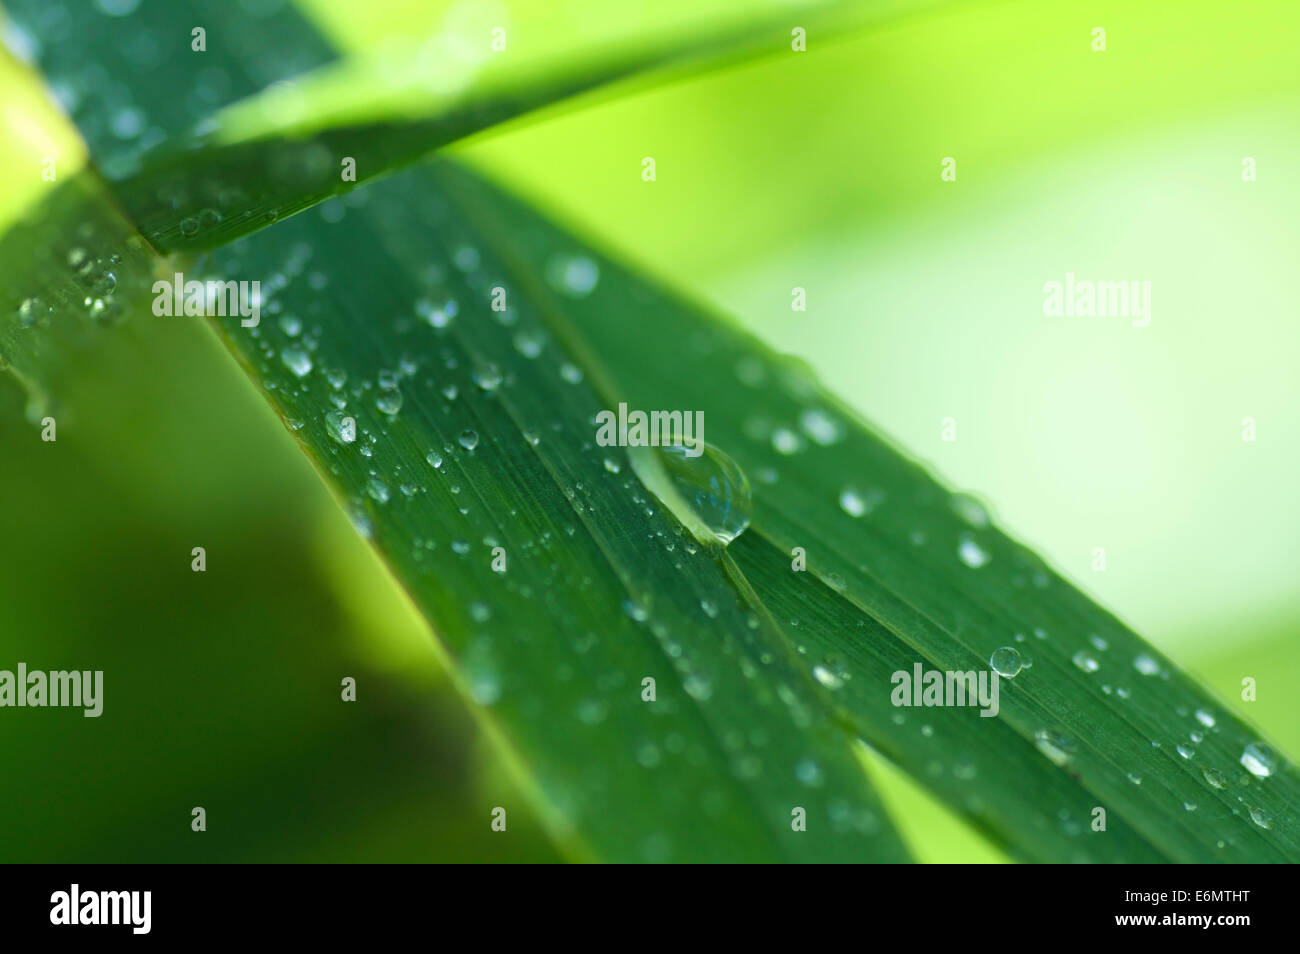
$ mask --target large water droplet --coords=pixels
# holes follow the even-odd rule
[[[1020,653],[1012,647],[1005,646],[999,648],[992,653],[989,659],[990,668],[1000,676],[1007,678],[1013,678],[1021,671],[1022,663]]]
[[[666,447],[629,447],[629,456],[635,473],[647,487],[701,542],[729,544],[749,526],[752,509],[751,491],[746,476],[730,457],[711,445],[688,447],[678,445]]]

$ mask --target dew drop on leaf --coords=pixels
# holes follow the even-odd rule
[[[548,283],[556,290],[571,298],[585,298],[594,290],[599,280],[599,267],[592,259],[584,255],[562,255],[551,258],[546,265],[545,272]]]
[[[972,568],[980,568],[987,564],[991,558],[989,553],[970,537],[965,537],[959,542],[958,555],[961,562]]]
[[[328,432],[335,441],[344,444],[352,444],[356,438],[356,427],[354,419],[343,415],[342,410],[335,410],[327,413],[325,417]]]
[[[305,351],[298,347],[285,348],[281,355],[282,362],[296,377],[301,378],[308,374],[313,369],[312,361]]]
[[[1091,673],[1096,672],[1099,666],[1096,660],[1090,656],[1087,652],[1080,650],[1073,655],[1072,660],[1075,666],[1086,673]]]
[[[1206,768],[1202,773],[1207,782],[1213,787],[1217,789],[1224,789],[1228,786],[1224,777],[1218,770],[1211,768]]]
[[[719,449],[707,444],[690,448],[681,445],[653,448],[637,447],[629,449],[633,469],[647,486],[673,514],[699,538],[701,530],[707,530],[714,541],[727,545],[747,529],[751,520],[752,500],[748,479],[736,463]]]
[[[994,650],[989,659],[990,668],[1000,676],[1008,679],[1013,678],[1021,671],[1022,663],[1020,654],[1014,647],[1004,646]]]
[[[824,411],[815,408],[804,411],[800,417],[800,425],[804,432],[816,443],[823,446],[828,446],[840,440],[843,436],[844,430],[841,424]]]
[[[1159,670],[1159,665],[1153,658],[1145,654],[1141,654],[1134,659],[1134,668],[1140,673],[1144,675],[1155,675]]]
[[[814,676],[824,687],[834,690],[842,687],[844,683],[842,678],[827,668],[819,664],[814,666],[812,670]]]
[[[1253,776],[1262,778],[1270,776],[1276,764],[1276,760],[1271,751],[1261,743],[1252,743],[1246,746],[1240,759],[1240,764],[1246,768]]]

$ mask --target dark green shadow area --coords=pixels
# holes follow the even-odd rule
[[[368,645],[394,623],[365,613],[351,591],[384,579],[284,429],[202,322],[222,319],[154,317],[147,304],[148,255],[124,246],[130,232],[80,178],[58,188],[32,215],[30,230],[10,232],[0,244],[2,286],[7,296],[34,290],[52,306],[27,327],[7,299],[0,328],[15,363],[41,368],[41,404],[56,420],[57,440],[48,443],[24,416],[30,396],[9,372],[0,377],[0,607],[0,669],[104,670],[104,713],[97,719],[63,708],[0,708],[0,815],[6,830],[0,857],[7,862],[554,860],[554,855],[523,800],[494,768],[483,774],[477,729],[419,633],[410,641],[410,665],[397,671]],[[118,278],[112,321],[87,314],[84,276],[59,265],[71,247],[86,249],[86,261],[111,265]],[[510,809],[509,833],[491,833],[489,811],[497,804]],[[208,810],[208,831],[190,831],[190,811],[196,804]],[[357,679],[358,702],[340,700],[342,677]],[[206,548],[207,572],[190,570],[194,546]]]

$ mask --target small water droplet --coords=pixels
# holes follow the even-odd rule
[[[636,758],[638,763],[645,768],[652,768],[659,764],[662,759],[662,755],[658,747],[651,743],[647,742],[641,744],[636,751]]]
[[[480,389],[490,392],[496,390],[502,382],[502,374],[495,364],[487,364],[476,368],[471,374],[471,378]]]
[[[112,271],[104,270],[92,286],[92,294],[101,298],[106,298],[113,294],[117,286],[117,279],[115,275]]]
[[[823,771],[816,761],[810,759],[806,759],[799,762],[795,768],[795,776],[802,783],[810,787],[820,787],[824,779]]]
[[[479,442],[479,438],[476,432],[471,429],[464,429],[460,435],[458,441],[461,446],[469,451],[473,451],[477,446]]]
[[[1217,789],[1227,789],[1227,783],[1223,775],[1217,770],[1213,768],[1207,768],[1202,771],[1203,776],[1210,785]]]
[[[1256,808],[1250,810],[1250,816],[1256,825],[1265,829],[1272,829],[1272,819],[1270,814],[1261,808]]]
[[[1276,758],[1268,747],[1261,743],[1252,743],[1246,746],[1240,759],[1240,763],[1253,775],[1261,778],[1270,776],[1276,766]]]
[[[20,305],[17,312],[20,325],[24,327],[32,327],[45,314],[46,310],[40,299],[35,297],[28,297]]]
[[[962,493],[956,493],[950,499],[950,506],[954,513],[970,526],[977,528],[986,528],[989,523],[989,515],[985,506],[978,500],[972,496]]]
[[[816,443],[823,446],[827,446],[835,443],[843,437],[844,429],[842,425],[823,410],[817,409],[807,409],[800,415],[800,425],[804,432]]]
[[[186,217],[181,220],[179,224],[180,231],[183,236],[190,237],[196,234],[199,229],[199,222],[197,218],[191,217]]]
[[[1021,670],[1022,666],[1021,655],[1014,647],[1004,646],[994,650],[989,659],[990,668],[1000,676],[1010,679],[1015,677]]]
[[[778,428],[772,432],[771,439],[772,447],[779,453],[786,455],[793,455],[803,448],[803,441],[797,433],[786,428]]]
[[[1146,654],[1141,654],[1134,659],[1134,668],[1140,673],[1148,676],[1157,674],[1159,671],[1159,664],[1150,656]]]
[[[355,421],[352,417],[344,416],[341,411],[335,410],[327,413],[325,417],[328,432],[333,439],[342,444],[352,444],[356,438],[356,426]]]
[[[824,686],[832,690],[841,688],[845,681],[839,676],[822,665],[818,664],[813,667],[812,672],[816,679]]]
[[[683,680],[683,688],[692,698],[702,702],[711,698],[713,688],[709,679],[697,673],[692,673]]]
[[[873,489],[863,493],[852,487],[846,487],[840,492],[839,503],[842,510],[851,516],[858,517],[871,513],[883,498],[883,492]]]
[[[1099,667],[1098,662],[1083,650],[1079,650],[1072,658],[1073,664],[1085,673],[1091,673],[1096,672]]]
[[[367,480],[366,487],[366,492],[371,498],[380,503],[385,503],[389,500],[390,494],[389,489],[385,483],[376,477],[372,477]]]
[[[463,669],[470,696],[480,705],[489,706],[499,701],[502,693],[499,674],[488,652],[471,647],[464,660]]]
[[[403,399],[401,391],[394,388],[390,390],[382,390],[375,398],[376,407],[383,413],[389,415],[396,415],[402,407]]]
[[[1094,634],[1089,636],[1089,640],[1094,647],[1099,651],[1106,651],[1108,648],[1108,642],[1100,636]]]
[[[963,537],[959,543],[958,556],[962,563],[972,568],[979,568],[985,566],[991,559],[991,555],[973,539],[969,537]]]
[[[471,547],[467,540],[459,539],[452,542],[451,549],[458,555],[464,555],[469,554]]]
[[[1073,746],[1071,742],[1063,736],[1041,728],[1035,735],[1035,744],[1039,751],[1055,764],[1063,767],[1070,759]]]
[[[648,610],[640,604],[629,598],[622,601],[622,607],[627,616],[637,622],[645,622],[649,616]]]
[[[481,258],[479,251],[475,248],[471,246],[463,246],[454,251],[453,260],[457,268],[464,272],[470,272],[478,268]]]
[[[1215,718],[1210,713],[1203,709],[1198,709],[1195,713],[1195,717],[1203,726],[1212,727],[1215,725]]]
[[[584,255],[560,255],[550,259],[546,265],[545,274],[548,281],[554,289],[572,298],[585,298],[595,289],[599,280],[599,266],[590,258]]]
[[[312,361],[306,352],[299,348],[290,347],[283,350],[281,357],[283,363],[296,377],[301,378],[308,374],[313,369]]]
[[[608,707],[603,701],[596,699],[589,699],[581,701],[577,708],[578,720],[587,725],[596,725],[604,721],[608,711]]]

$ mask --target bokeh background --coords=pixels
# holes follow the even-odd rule
[[[988,501],[1003,525],[1205,683],[1293,757],[1300,755],[1299,506],[1295,489],[1300,460],[1300,302],[1294,289],[1300,213],[1300,9],[1291,3],[1128,2],[1075,4],[973,0],[847,37],[809,36],[807,53],[780,53],[703,76],[599,95],[508,124],[453,149],[577,230],[737,319],[778,349],[801,357],[866,418],[950,483]],[[105,717],[90,721],[73,709],[0,711],[0,861],[178,861],[551,860],[556,858],[513,780],[442,671],[430,632],[330,498],[289,436],[203,322],[126,322],[62,395],[57,444],[41,443],[13,377],[0,376],[0,667],[105,669]],[[0,226],[40,196],[39,157],[57,153],[62,176],[85,161],[74,132],[25,66],[0,58]],[[299,0],[299,7],[342,49],[366,53],[468,18],[510,22],[493,3]],[[909,841],[923,860],[1002,860],[999,852],[886,765],[874,771]],[[1042,285],[1070,271],[1082,278],[1151,281],[1152,320],[1044,317]],[[611,3],[606,16],[648,21],[660,4]],[[555,3],[550,29],[589,30]],[[509,806],[508,835],[488,830],[493,805]],[[358,679],[358,703],[339,701],[340,679]],[[190,572],[191,547],[207,548],[207,574]],[[208,832],[190,832],[192,806],[207,808]],[[1258,701],[1240,701],[1242,676],[1258,680]],[[790,310],[792,287],[807,289],[807,312]],[[641,181],[642,157],[656,158],[657,182]],[[956,158],[957,181],[940,180],[942,158]],[[1242,441],[1242,418],[1257,421],[1257,441]],[[1255,159],[1258,181],[1242,182],[1244,157]],[[1106,29],[1106,52],[1092,51],[1093,28]],[[1092,570],[1093,547],[1105,547],[1107,570]],[[943,441],[940,421],[952,417],[958,439]]]

